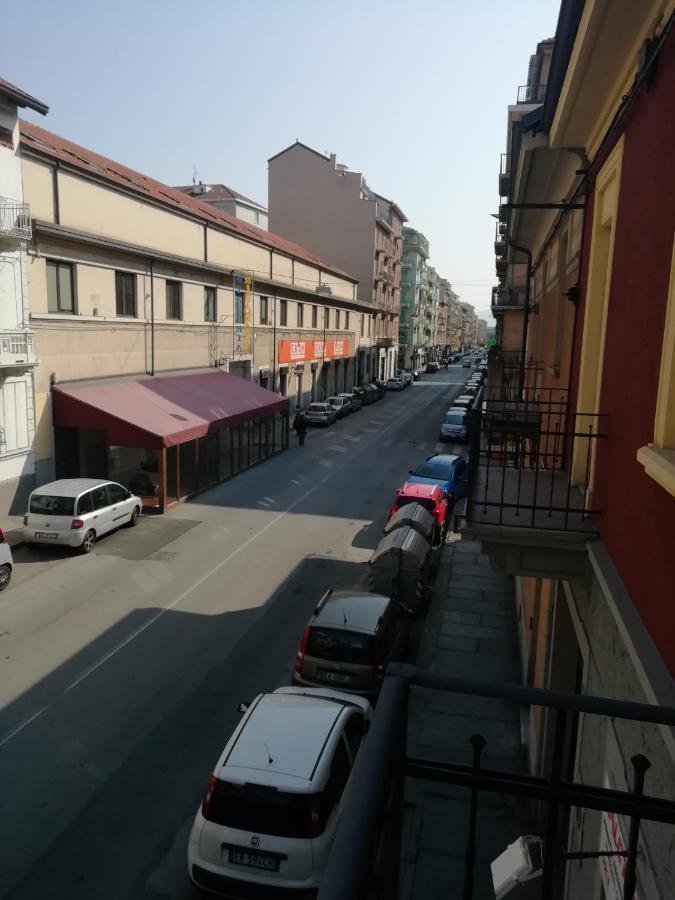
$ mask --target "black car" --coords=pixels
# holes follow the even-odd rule
[[[440,366],[435,362],[431,361],[426,364],[425,373],[432,374],[438,372]]]

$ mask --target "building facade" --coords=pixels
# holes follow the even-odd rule
[[[395,372],[398,353],[399,317],[401,298],[402,230],[405,216],[397,204],[370,189],[362,174],[349,171],[346,165],[338,163],[334,154],[327,156],[297,142],[268,160],[268,199],[270,227],[274,232],[313,250],[358,278],[357,297],[361,303],[371,306],[371,320],[359,348],[363,357],[362,370],[371,377],[388,378]]]
[[[516,575],[523,673],[527,685],[675,707],[675,608],[670,601],[675,583],[675,265],[675,169],[670,158],[675,137],[675,39],[672,2],[651,0],[638,4],[602,4],[586,0],[563,0],[545,90],[511,131],[508,183],[500,186],[502,231],[497,251],[505,272],[513,262],[523,267],[519,334],[507,348],[503,316],[498,314],[497,349],[490,354],[483,448],[475,446],[477,466],[462,535],[478,538],[496,568]],[[562,751],[570,779],[608,789],[631,790],[634,759],[640,753],[649,761],[644,790],[653,797],[675,797],[675,741],[669,728],[580,714],[567,722]],[[597,852],[621,853],[628,843],[627,821],[620,815],[572,808],[565,816],[560,838],[567,851],[592,855],[560,866],[555,897],[621,897],[625,871],[619,857],[592,857]],[[673,828],[644,821],[639,834],[636,897],[657,900],[675,895]],[[536,775],[548,771],[554,744],[552,718],[532,707],[524,724],[530,767]],[[500,459],[502,472],[489,474],[489,459]]]
[[[263,229],[268,230],[268,212],[264,206],[221,183],[213,184],[205,184],[200,180],[194,179],[192,185],[176,186],[176,189],[209,204],[226,213]]]
[[[427,346],[424,335],[429,307],[427,263],[429,255],[429,244],[427,239],[421,232],[406,226],[403,230],[403,247],[400,326],[399,333],[399,363],[402,368],[418,368],[426,362]]]
[[[29,314],[29,291],[26,249],[31,239],[31,211],[24,198],[20,154],[18,109],[29,108],[44,115],[49,110],[45,104],[0,78],[0,515],[18,515],[24,513],[26,499],[35,482],[35,439],[34,372],[37,363]]]
[[[356,279],[312,252],[29,123],[20,122],[21,165],[25,199],[30,203],[32,230],[26,268],[31,288],[30,318],[38,367],[35,381],[37,482],[75,474],[115,476],[132,472],[150,486],[148,504],[159,503],[158,482],[165,506],[284,448],[288,438],[288,409],[357,384],[365,374],[358,348],[369,347],[370,304],[363,304],[356,295]],[[105,387],[120,380],[142,384],[132,390],[140,414],[128,422],[129,405],[123,402],[124,391]],[[151,395],[163,395],[164,419],[153,426]],[[203,375],[226,372],[248,382],[248,388],[226,379],[204,381]],[[124,433],[111,424],[116,415],[126,422]],[[139,446],[142,433],[153,439]],[[82,413],[87,404],[97,415]]]

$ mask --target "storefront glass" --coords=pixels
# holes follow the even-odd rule
[[[154,449],[111,446],[109,453],[109,478],[123,485],[133,493],[145,498],[155,498],[159,504],[160,485],[158,451]]]

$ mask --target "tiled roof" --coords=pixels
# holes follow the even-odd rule
[[[266,230],[259,228],[184,193],[178,189],[162,183],[24,120],[20,120],[21,146],[43,155],[60,160],[99,179],[103,179],[119,186],[230,232],[287,255],[353,282],[357,279],[303,247]]]
[[[238,200],[250,204],[260,210],[266,210],[263,205],[245,196],[221,183],[204,185],[208,188],[202,192],[196,191],[196,185],[192,184],[183,186],[176,186],[176,189],[192,196],[199,197],[208,202],[220,200]]]
[[[44,115],[48,112],[49,107],[41,101],[4,79],[0,77],[0,95],[4,95],[8,97],[18,106],[22,108],[28,107]]]

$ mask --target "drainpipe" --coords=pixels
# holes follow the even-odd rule
[[[151,325],[150,329],[151,333],[151,356],[150,375],[154,376],[155,372],[155,344],[154,321],[154,294],[153,259],[151,256],[150,261],[150,289],[151,311]]]
[[[525,360],[527,344],[529,317],[530,295],[530,285],[532,273],[532,251],[508,241],[510,247],[515,250],[527,255],[527,269],[525,291],[525,303],[520,368],[519,377],[520,391],[522,391],[525,385]]]

